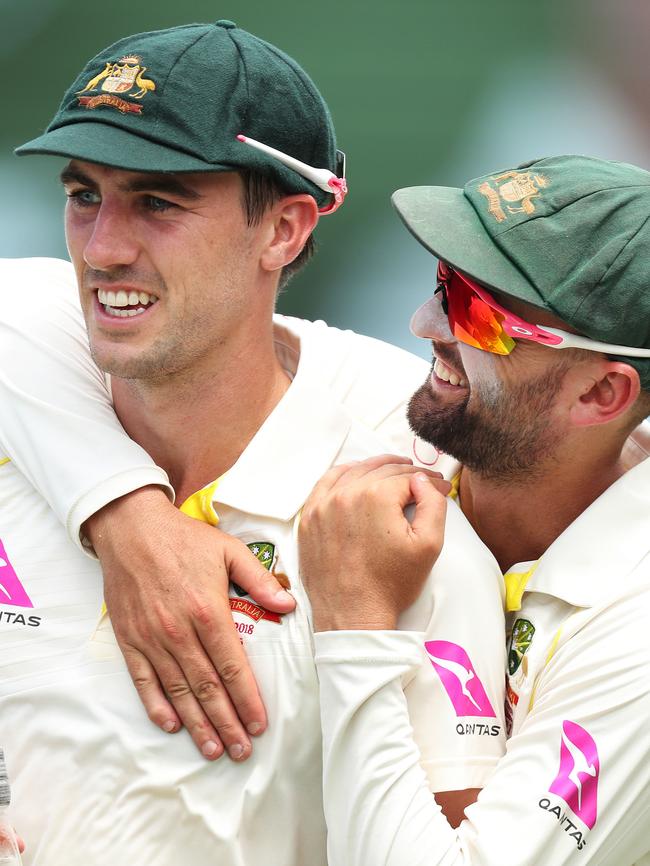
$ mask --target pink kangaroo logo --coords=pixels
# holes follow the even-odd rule
[[[434,667],[451,701],[457,716],[497,717],[491,703],[466,651],[459,645],[446,641],[425,641],[425,648]]]
[[[596,743],[588,732],[579,725],[566,719],[562,726],[560,753],[560,764],[558,775],[548,790],[560,796],[576,816],[589,828],[593,828],[597,818],[597,791],[600,765]]]
[[[0,539],[0,604],[22,607],[33,607],[32,603],[19,580],[17,575],[9,559],[3,544]]]

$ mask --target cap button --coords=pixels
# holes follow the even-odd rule
[[[224,27],[222,28],[226,29],[234,29],[238,26],[233,22],[226,19],[221,19],[215,22],[216,26]]]

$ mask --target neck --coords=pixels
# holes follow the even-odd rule
[[[588,435],[547,461],[547,465],[536,467],[535,474],[505,479],[487,477],[476,471],[463,469],[460,484],[460,498],[462,509],[480,538],[492,552],[504,573],[518,562],[538,559],[564,530],[594,501],[628,469],[621,456],[621,443],[597,444],[594,436]]]
[[[267,335],[256,333],[248,344],[238,348],[228,347],[227,357],[210,357],[190,369],[155,381],[112,379],[112,386],[115,409],[126,432],[147,451],[154,461],[167,472],[180,504],[192,493],[219,477],[235,463],[288,388],[290,381],[277,359],[273,348],[272,327],[270,322]]]

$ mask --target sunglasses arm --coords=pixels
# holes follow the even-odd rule
[[[319,215],[329,215],[338,209],[343,202],[348,190],[345,177],[337,178],[330,170],[315,168],[270,146],[242,134],[235,136],[241,142],[250,146],[274,158],[314,184],[324,191],[330,193],[333,197],[332,203],[326,207],[319,209]]]
[[[631,357],[650,358],[650,349],[648,349],[611,344],[596,341],[544,325],[538,325],[537,327],[562,339],[560,343],[553,344],[546,344],[553,348],[580,348],[592,351],[600,351],[604,353]]]

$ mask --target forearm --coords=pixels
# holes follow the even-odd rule
[[[396,652],[395,633],[365,633],[360,641],[354,632],[316,634],[316,661],[319,673],[323,732],[325,813],[328,826],[329,862],[334,866],[417,866],[459,866],[473,862],[464,850],[459,834],[450,827],[429,789],[426,775],[419,764],[420,754],[414,742],[403,691],[404,680],[411,677],[421,662],[419,647],[423,635],[417,633],[399,633],[400,652]],[[364,647],[371,650],[364,658]]]

